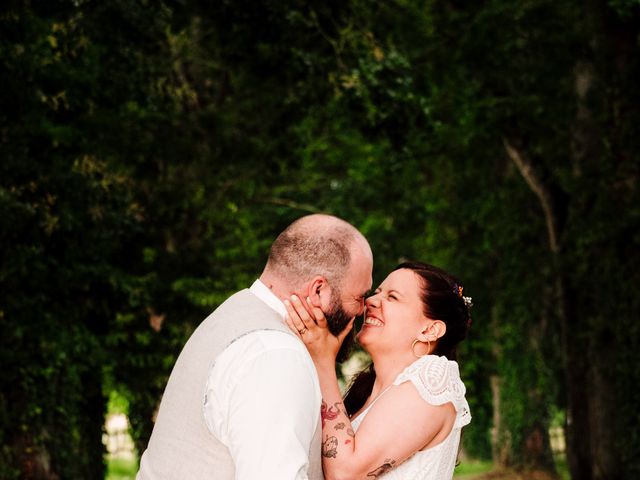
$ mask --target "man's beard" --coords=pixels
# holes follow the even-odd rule
[[[329,331],[336,337],[345,329],[353,317],[346,312],[342,307],[338,298],[333,304],[331,312],[324,313],[327,321]],[[337,355],[336,362],[344,362],[350,355],[355,342],[355,338],[354,329],[352,329],[346,336]]]
[[[329,331],[335,336],[338,336],[347,326],[353,317],[344,310],[340,304],[334,304],[332,310],[332,311],[325,313]]]

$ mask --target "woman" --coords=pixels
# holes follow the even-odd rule
[[[364,324],[356,339],[372,358],[372,367],[358,376],[343,401],[335,372],[335,358],[341,344],[354,322],[338,337],[331,335],[321,310],[295,297],[285,303],[288,311],[287,324],[306,344],[317,369],[322,393],[323,465],[326,479],[360,479],[367,478],[439,480],[452,478],[458,451],[461,430],[471,419],[455,355],[457,344],[465,338],[470,322],[470,298],[462,297],[462,289],[451,276],[436,267],[416,262],[400,264],[367,300]]]

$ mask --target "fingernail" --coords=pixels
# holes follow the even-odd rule
[[[290,304],[289,300],[287,299],[285,299],[283,303],[287,306],[291,305]]]
[[[310,297],[306,297],[307,304],[308,302],[310,305],[311,302]]]
[[[295,294],[291,296],[291,299],[295,301],[296,299],[297,301],[297,297]]]

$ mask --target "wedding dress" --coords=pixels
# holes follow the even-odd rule
[[[417,452],[397,467],[377,478],[388,480],[451,480],[456,462],[462,427],[470,423],[471,417],[468,404],[465,398],[466,389],[460,377],[457,363],[440,356],[428,355],[417,360],[397,376],[392,385],[398,385],[407,381],[412,382],[423,399],[431,405],[441,405],[451,402],[455,408],[456,416],[454,425],[451,431],[444,441],[435,446]],[[352,427],[356,432],[371,407],[375,404],[375,401],[352,421]]]

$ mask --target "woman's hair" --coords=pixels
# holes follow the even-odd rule
[[[462,288],[453,276],[438,268],[431,265],[419,262],[403,262],[393,270],[407,269],[412,271],[419,277],[421,285],[421,299],[423,307],[423,312],[426,317],[444,322],[446,326],[446,333],[436,341],[435,348],[430,354],[444,356],[450,360],[457,360],[456,348],[458,344],[465,338],[471,323],[469,308],[469,300],[462,296]],[[371,393],[375,379],[375,372],[372,364],[354,378],[344,400],[344,405],[350,416],[358,411],[364,404]]]

